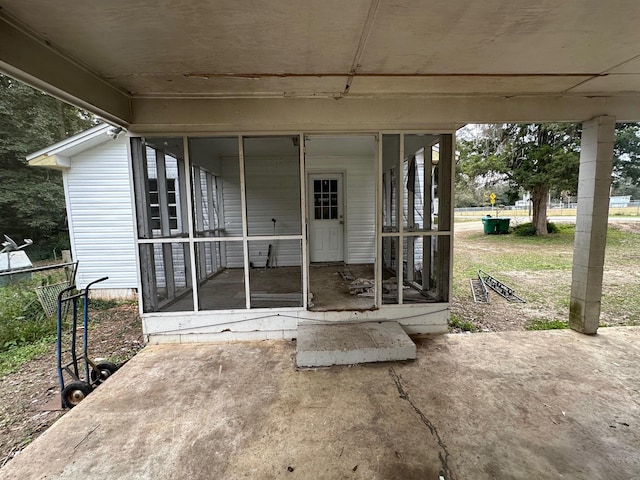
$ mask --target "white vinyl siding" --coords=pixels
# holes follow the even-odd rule
[[[133,216],[126,143],[128,139],[123,136],[115,140],[109,140],[102,144],[71,157],[71,169],[64,172],[64,178],[72,242],[73,258],[79,261],[77,280],[80,289],[88,283],[101,277],[108,276],[109,280],[100,284],[96,288],[119,289],[130,289],[137,288],[137,272],[135,250]]]
[[[336,157],[306,156],[306,166],[309,173],[319,172],[324,173],[344,173],[345,230],[346,242],[345,262],[352,264],[374,263],[375,255],[375,190],[376,186],[374,157]]]
[[[253,159],[249,156],[246,160],[245,176],[247,189],[247,210],[250,262],[257,267],[263,267],[266,263],[269,245],[272,244],[272,252],[277,261],[277,266],[301,266],[300,240],[252,241],[251,236],[271,236],[275,233],[272,218],[276,219],[276,235],[293,235],[301,233],[299,179],[297,171],[289,168],[298,158],[267,158]],[[239,180],[238,161],[224,161],[223,166],[223,183],[222,187],[224,206],[224,225],[226,236],[241,237],[242,229],[240,186],[235,180]],[[242,241],[238,242],[226,242],[227,267],[238,268],[243,266],[243,258]]]

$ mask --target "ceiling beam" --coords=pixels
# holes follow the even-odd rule
[[[372,98],[346,97],[339,100],[328,98],[215,99],[197,98],[134,98],[132,102],[134,116],[130,130],[135,133],[247,132],[336,131],[421,130],[448,129],[464,123],[539,122],[581,122],[600,115],[613,115],[619,121],[640,121],[640,95],[597,97],[571,95],[561,96],[479,96],[456,96],[422,97],[408,96]]]
[[[45,41],[4,13],[0,12],[0,72],[26,83],[64,101],[81,107],[111,123],[127,127],[131,120],[130,96],[107,82],[89,69],[68,56],[56,50]]]

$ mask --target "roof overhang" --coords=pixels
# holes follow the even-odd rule
[[[541,1],[509,0],[446,0],[393,2],[389,0],[329,0],[292,6],[287,0],[276,0],[267,4],[259,0],[203,2],[190,0],[159,5],[152,0],[77,3],[71,0],[0,0],[0,71],[86,109],[112,123],[139,131],[233,130],[237,127],[278,130],[285,127],[325,128],[356,121],[363,128],[383,123],[389,128],[428,123],[459,124],[469,122],[527,121],[578,121],[605,114],[627,121],[640,120],[640,31],[637,27],[640,5],[636,0],[619,0],[614,4],[592,0]]]
[[[119,127],[114,127],[108,124],[100,124],[61,141],[55,144],[33,153],[26,157],[29,166],[45,167],[59,170],[63,170],[71,168],[71,162],[70,158],[84,151],[99,145],[116,137],[119,132]]]
[[[52,169],[61,170],[66,170],[71,167],[70,158],[57,155],[51,155],[43,154],[28,161],[29,166],[43,167]]]

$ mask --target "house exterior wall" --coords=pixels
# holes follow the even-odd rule
[[[87,283],[108,275],[108,280],[96,286],[96,293],[104,297],[127,297],[133,295],[138,284],[134,237],[134,229],[128,157],[126,143],[128,139],[123,136],[115,140],[109,140],[93,148],[87,150],[71,158],[71,168],[63,174],[73,258],[78,261],[77,283],[79,288],[84,288]]]
[[[376,186],[375,171],[375,157],[339,157],[307,156],[306,161],[307,173],[327,173],[340,172],[344,174],[345,232],[346,243],[345,262],[351,264],[359,264],[374,263],[375,257],[375,190]]]
[[[245,176],[247,188],[247,204],[248,232],[250,236],[273,235],[274,229],[272,218],[276,219],[276,235],[300,234],[301,226],[299,203],[300,181],[298,171],[290,167],[299,164],[299,157],[266,157],[258,159],[245,157]],[[242,219],[239,177],[239,165],[237,161],[232,162],[226,161],[222,168],[225,236],[242,237]],[[298,266],[302,264],[300,242],[293,240],[279,240],[272,246],[279,266]],[[226,267],[231,268],[243,268],[243,249],[241,242],[226,242]],[[250,241],[250,262],[256,266],[263,266],[267,259],[269,241]]]
[[[307,173],[341,172],[345,175],[344,195],[346,218],[345,236],[346,240],[345,262],[355,264],[374,263],[375,257],[375,157],[340,157],[306,156]],[[299,181],[298,172],[290,168],[292,159],[283,162],[278,158],[265,158],[254,164],[249,157],[246,162],[252,166],[245,170],[247,189],[247,214],[249,221],[249,235],[272,235],[274,212],[278,212],[276,220],[276,234],[281,235],[299,233],[300,217],[296,203],[288,201],[294,195],[299,195]],[[225,179],[223,187],[226,236],[242,236],[240,185]],[[300,248],[294,248],[295,241],[280,240],[273,246],[279,266],[297,266],[302,264]],[[242,243],[231,242],[226,245],[228,268],[241,268],[243,264]],[[259,267],[265,262],[269,242],[254,241],[250,243],[250,261]],[[238,178],[238,162],[225,162],[223,168],[223,179]],[[274,185],[278,186],[278,195],[274,195]],[[271,202],[258,201],[269,197]]]

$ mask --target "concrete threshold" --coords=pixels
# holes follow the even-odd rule
[[[403,329],[398,322],[390,321],[378,322],[327,324],[313,324],[299,325],[297,341],[296,364],[300,367],[315,367],[337,365],[351,365],[365,363],[416,359],[416,346]]]

